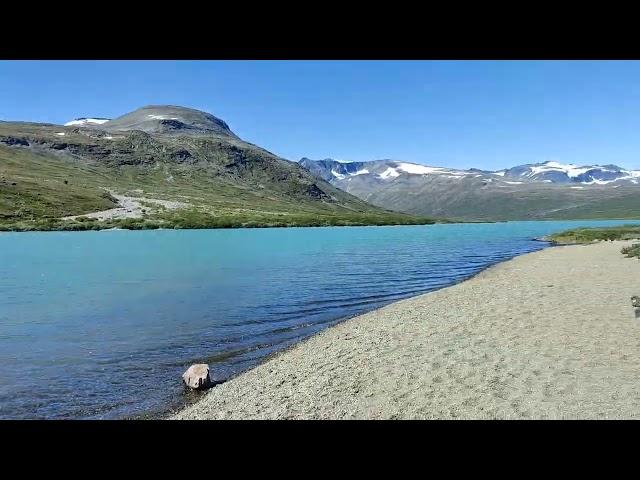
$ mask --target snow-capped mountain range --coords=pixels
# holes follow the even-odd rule
[[[638,184],[640,180],[640,170],[629,170],[613,165],[601,165],[580,166],[550,161],[542,163],[522,165],[497,171],[475,169],[463,170],[440,167],[429,166],[407,162],[387,160],[381,160],[366,162],[347,162],[328,159],[315,161],[304,158],[299,161],[303,166],[328,181],[344,180],[359,175],[369,175],[381,180],[392,180],[404,175],[437,176],[460,179],[468,176],[483,177],[490,181],[494,179],[503,181],[509,184],[517,184],[527,182],[561,183],[565,184],[598,185],[629,183]]]
[[[535,181],[546,181],[554,183],[578,183],[587,185],[594,184],[604,185],[624,181],[628,181],[636,185],[640,179],[640,170],[629,170],[613,165],[603,165],[579,166],[571,164],[564,164],[553,161],[548,161],[543,163],[518,166],[513,168],[493,173],[510,177],[524,178]]]
[[[553,161],[518,166],[497,171],[474,169],[465,170],[424,165],[394,160],[382,160],[346,163],[328,159],[315,161],[304,158],[299,163],[313,174],[341,189],[377,206],[408,213],[464,220],[497,220],[575,218],[629,218],[632,212],[640,211],[640,170],[629,170],[613,165],[598,165],[580,166]]]

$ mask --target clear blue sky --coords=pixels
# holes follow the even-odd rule
[[[224,119],[240,137],[291,160],[328,157],[355,161],[388,158],[461,168],[475,167],[497,169],[518,164],[550,160],[580,164],[615,163],[628,168],[640,168],[640,62],[596,61],[303,61],[1,61],[0,66],[0,119],[62,123],[80,116],[116,117],[146,104],[174,104],[202,109]]]

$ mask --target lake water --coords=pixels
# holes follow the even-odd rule
[[[340,320],[410,296],[451,285],[499,261],[547,246],[531,239],[570,227],[639,223],[627,221],[556,221],[389,227],[350,227],[261,229],[0,233],[0,418],[125,418],[162,415],[194,398],[181,385],[181,374],[192,362],[210,363],[213,379],[222,381],[259,363],[264,357]]]

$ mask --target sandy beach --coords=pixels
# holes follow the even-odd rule
[[[210,390],[200,401],[172,417],[178,419],[596,419],[640,417],[640,319],[635,319],[630,297],[640,294],[640,261],[622,256],[620,249],[633,241],[549,248],[493,266],[469,280],[441,290],[404,300],[340,323],[279,354],[253,369]]]

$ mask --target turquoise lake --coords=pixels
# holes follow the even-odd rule
[[[268,355],[341,320],[397,300],[451,285],[497,262],[548,246],[532,238],[573,227],[640,223],[629,221],[555,221],[384,227],[350,227],[258,229],[0,233],[0,418],[133,418],[141,416],[159,417],[195,398],[181,385],[181,374],[192,363],[209,362],[214,380],[223,381],[257,364]]]

